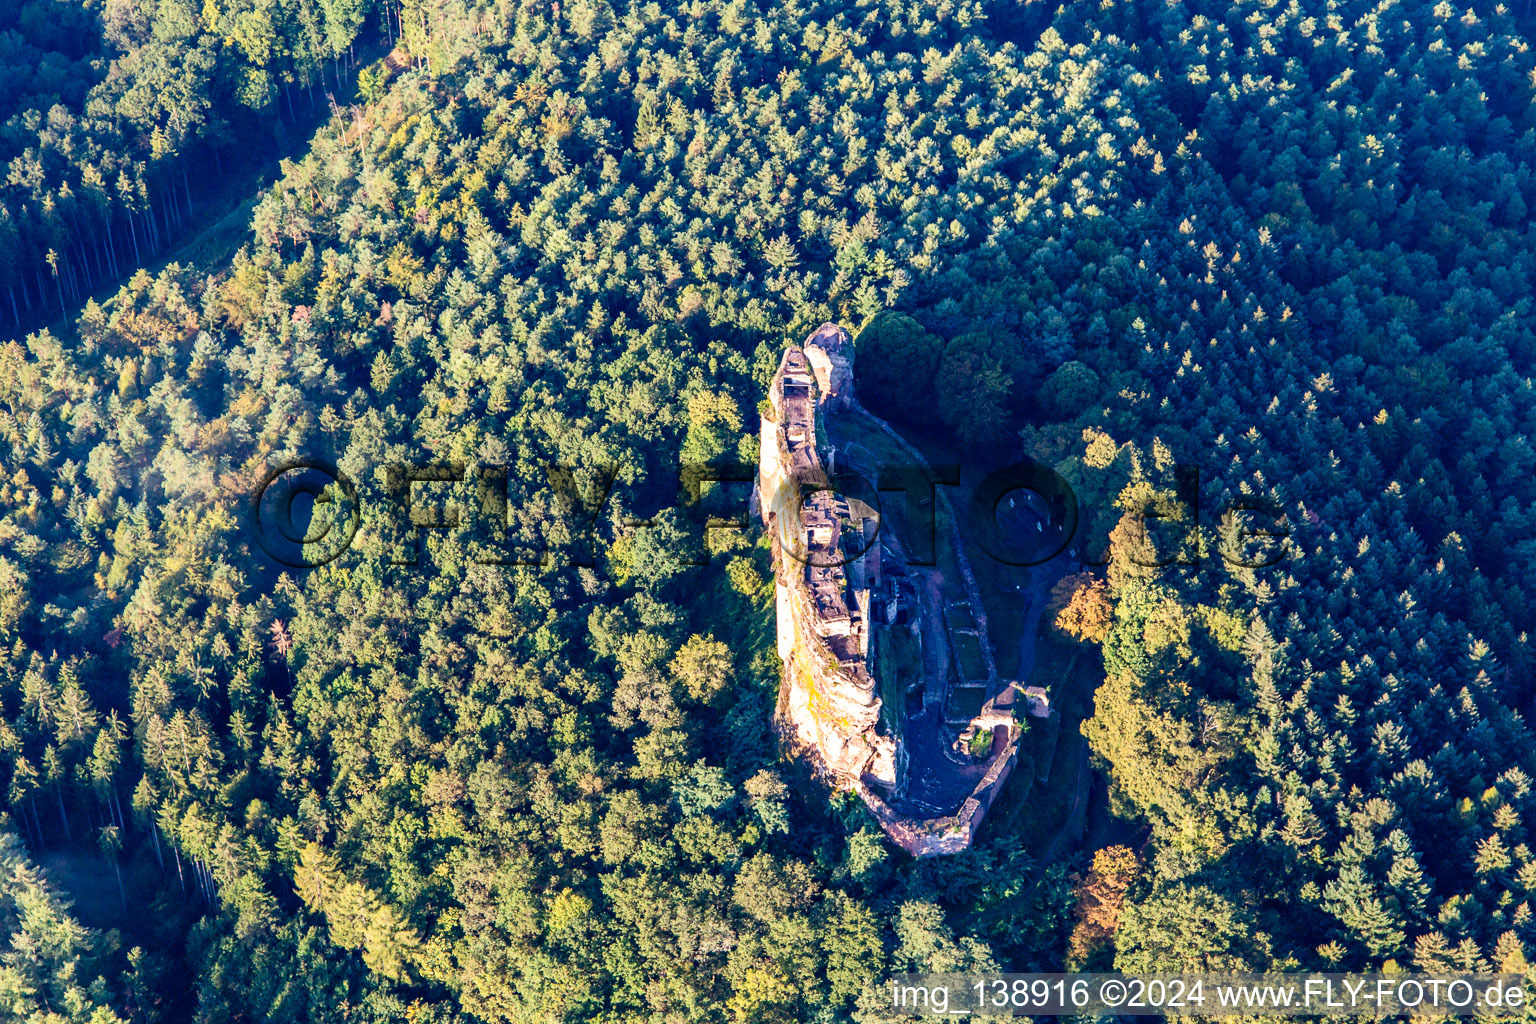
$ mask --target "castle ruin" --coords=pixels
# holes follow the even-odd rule
[[[1021,729],[1014,718],[1014,686],[998,682],[991,658],[975,656],[987,644],[984,616],[972,616],[968,601],[956,601],[947,612],[936,604],[942,577],[903,589],[906,572],[892,561],[889,586],[882,568],[890,552],[874,508],[833,488],[838,451],[833,441],[839,424],[896,434],[861,407],[854,394],[852,341],[842,328],[829,322],[784,353],[762,415],[760,461],[752,501],[771,538],[774,561],[778,652],[784,664],[775,727],[784,745],[833,787],[858,792],[888,835],[914,856],[956,852],[969,846],[982,819],[1014,766]],[[879,668],[897,629],[925,655],[920,710],[913,711],[903,693],[887,708]]]

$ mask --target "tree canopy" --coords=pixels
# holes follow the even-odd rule
[[[1046,11],[1007,2],[472,0],[32,0],[0,10],[0,147],[9,168],[0,209],[0,320],[26,325],[28,305],[67,309],[67,322],[0,344],[0,773],[7,790],[0,918],[32,959],[0,971],[8,1014],[30,1020],[38,1003],[84,1021],[874,1021],[884,1017],[867,985],[896,972],[1013,969],[1525,969],[1536,869],[1529,843],[1533,455],[1532,56],[1523,14],[1426,2],[1091,4]],[[779,684],[768,554],[752,530],[722,525],[709,495],[742,510],[746,485],[688,486],[681,467],[754,461],[757,408],[784,346],[829,319],[853,331],[858,393],[905,430],[1054,466],[1076,489],[1092,541],[1048,614],[1099,683],[1084,731],[1130,845],[1036,844],[1030,819],[997,812],[966,854],[915,863],[888,845],[857,799],[824,791],[777,751],[770,728]],[[234,257],[155,266],[207,161],[244,148],[349,67],[360,89],[255,198]],[[303,569],[275,562],[254,539],[250,500],[271,469],[308,459],[347,477],[313,503]],[[87,909],[110,927],[77,924],[60,891],[83,873],[104,882]],[[326,534],[356,513],[356,537],[321,556]]]

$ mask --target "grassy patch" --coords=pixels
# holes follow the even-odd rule
[[[969,751],[972,756],[979,758],[984,758],[988,756],[992,748],[994,740],[993,731],[989,730],[980,730],[969,742]]]

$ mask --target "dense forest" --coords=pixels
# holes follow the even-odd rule
[[[890,1020],[870,983],[902,970],[1528,969],[1536,859],[1523,823],[1533,804],[1531,580],[1536,579],[1536,336],[1533,332],[1536,62],[1528,21],[1501,5],[1339,0],[1034,5],[1005,0],[634,0],[33,0],[0,7],[0,283],[0,485],[0,932],[0,1016],[19,1021],[818,1022]],[[1090,543],[1053,628],[1078,639],[1099,683],[1084,732],[1132,843],[1036,859],[1026,820],[999,815],[965,854],[916,862],[889,845],[857,799],[823,789],[777,750],[769,726],[779,681],[767,553],[752,529],[704,529],[707,513],[745,510],[745,492],[690,486],[682,467],[755,460],[757,408],[783,347],[829,318],[855,330],[860,394],[891,420],[1003,458],[1036,458],[1072,480]],[[214,262],[179,260],[174,244],[196,182],[314,103],[324,123],[255,204],[239,249]],[[357,520],[352,544],[285,567],[253,540],[251,499],[274,466],[324,461],[352,483],[316,500],[305,551]]]
[[[238,162],[242,152],[268,149],[319,102],[333,108],[351,98],[355,84],[374,96],[387,78],[387,68],[375,67],[354,84],[357,43],[371,16],[385,40],[423,34],[419,10],[388,0],[290,0],[232,4],[186,0],[18,0],[0,7],[0,54],[6,66],[0,81],[0,160],[7,170],[0,191],[0,321],[11,327],[66,314],[95,289],[120,282],[187,231],[194,214],[192,179],[224,173],[225,158]]]

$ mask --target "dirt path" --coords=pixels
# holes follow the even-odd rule
[[[1029,679],[1033,668],[1041,619],[1048,603],[1050,590],[1061,577],[1072,571],[1072,560],[1064,553],[1044,565],[1035,567],[1026,596],[1029,603],[1019,641],[1018,679],[1022,682]]]

